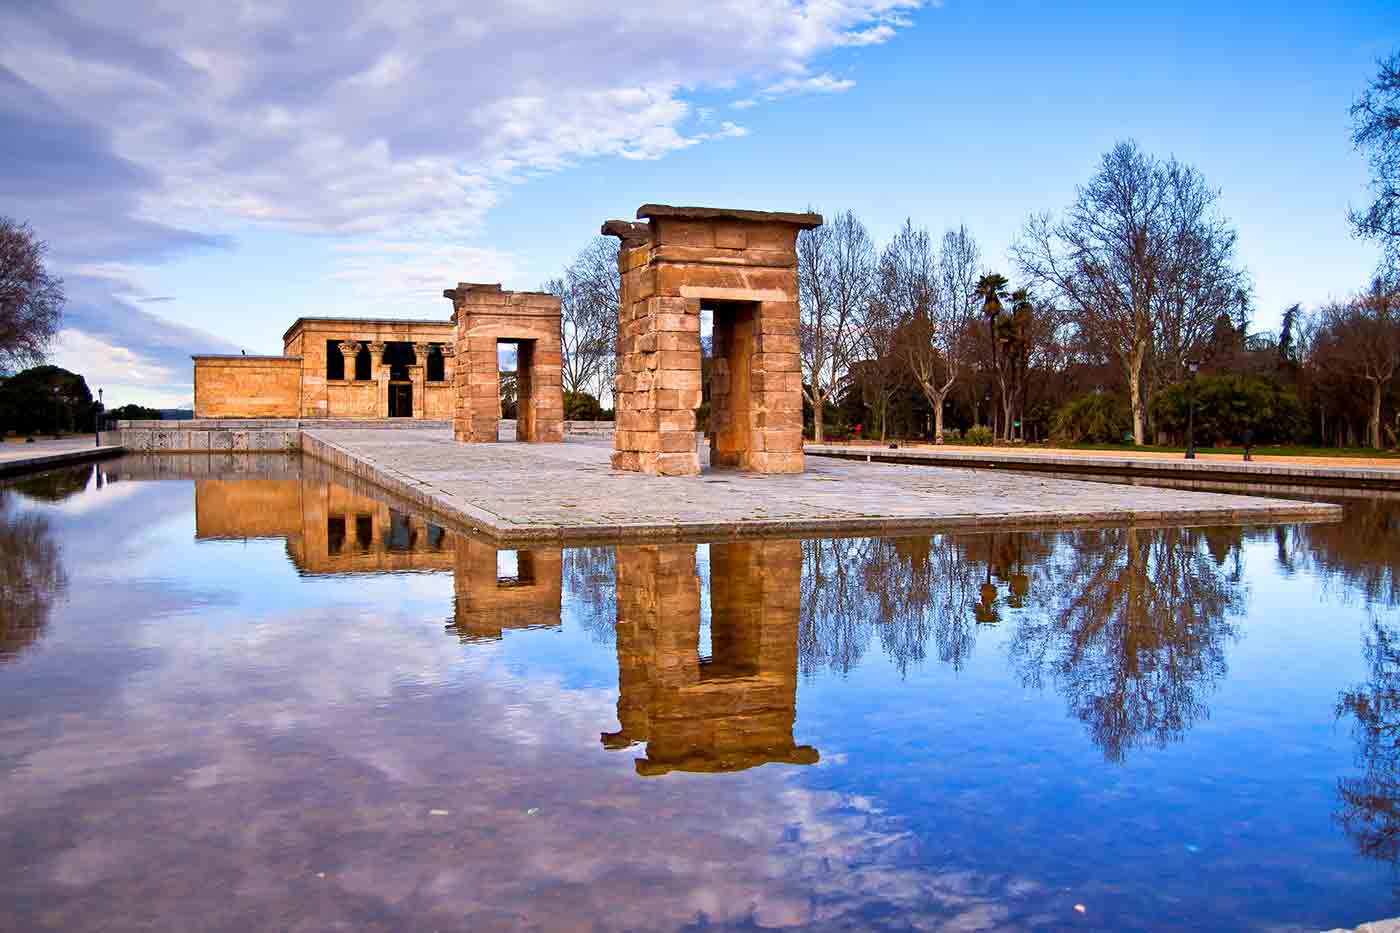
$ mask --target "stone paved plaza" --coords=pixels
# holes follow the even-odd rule
[[[941,467],[866,463],[808,457],[805,473],[784,476],[708,470],[699,476],[652,476],[612,470],[608,440],[571,438],[561,444],[456,444],[446,428],[391,430],[316,427],[302,431],[304,451],[502,540],[600,540],[636,537],[806,533],[864,534],[928,528],[1025,526],[1117,522],[1237,522],[1280,520],[1333,520],[1341,517],[1340,506],[1257,497],[1078,481],[1039,475]]]

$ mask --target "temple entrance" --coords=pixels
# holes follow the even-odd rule
[[[514,441],[527,441],[539,440],[537,408],[539,400],[535,388],[535,373],[536,341],[531,339],[499,339],[497,345],[502,413],[502,417],[516,420]]]
[[[389,395],[388,416],[392,418],[411,418],[413,414],[413,395],[411,382],[397,382],[389,384]]]
[[[710,448],[710,466],[716,468],[750,468],[753,443],[754,415],[752,401],[752,361],[756,348],[757,302],[707,302],[701,304],[702,317],[710,320],[708,397],[709,421],[706,433]]]

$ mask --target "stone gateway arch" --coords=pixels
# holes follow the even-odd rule
[[[798,340],[799,316],[796,241],[799,232],[822,225],[821,215],[672,206],[648,204],[636,211],[640,222],[613,220],[603,224],[602,233],[620,238],[619,362],[615,393],[616,423],[612,464],[615,469],[662,475],[699,474],[696,410],[703,402],[701,311],[713,314],[709,434],[711,465],[768,473],[800,473],[803,469],[802,379]]]

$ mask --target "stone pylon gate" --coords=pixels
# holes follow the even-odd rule
[[[695,411],[703,401],[700,325],[702,309],[713,314],[709,439],[712,464],[768,473],[799,473],[803,470],[801,370],[798,342],[797,234],[822,223],[821,215],[650,205],[639,208],[637,217],[648,222],[608,221],[601,232],[620,238],[619,370],[615,389],[616,425],[612,463],[616,469],[668,475],[699,474]]]
[[[563,442],[563,414],[560,297],[545,293],[503,291],[499,284],[461,283],[442,294],[453,301],[456,330],[454,436],[460,442],[496,442],[501,410],[498,353],[499,343],[515,343],[517,348],[517,389],[518,403],[517,440]]]

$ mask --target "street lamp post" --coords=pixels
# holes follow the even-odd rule
[[[53,436],[56,441],[60,436],[61,428],[60,387],[55,384],[52,388],[54,403],[54,413],[55,419],[53,432]]]
[[[1196,459],[1196,451],[1194,435],[1194,413],[1196,397],[1196,377],[1199,370],[1199,362],[1192,360],[1187,364],[1190,375],[1188,413],[1187,440],[1185,459],[1192,460]]]
[[[100,436],[101,420],[104,412],[103,397],[103,389],[99,387],[99,397],[94,414],[95,447],[101,447]]]

